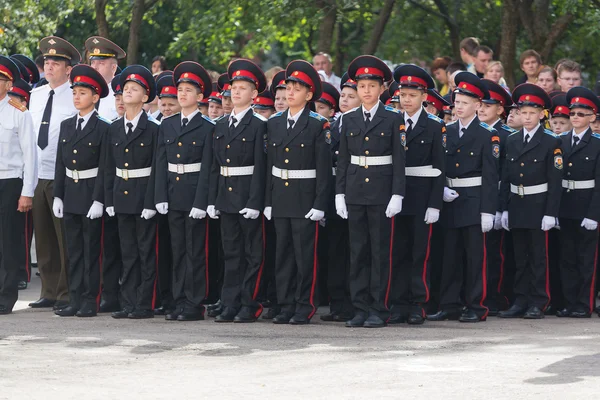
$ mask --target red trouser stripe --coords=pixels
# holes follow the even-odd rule
[[[551,299],[550,290],[549,269],[548,247],[549,239],[549,235],[547,230],[545,233],[545,244],[546,266],[546,292],[548,299],[548,300],[542,311],[545,311],[548,306],[550,303]]]
[[[425,259],[423,265],[422,281],[426,292],[426,297],[425,302],[429,301],[430,295],[430,294],[427,281],[427,266],[429,261],[430,253],[430,244],[432,233],[433,224],[429,224],[429,230],[427,246]]]
[[[482,319],[487,317],[489,311],[485,305],[484,307],[484,302],[487,296],[487,260],[486,237],[486,233],[483,233],[483,251],[482,274],[482,296],[480,302],[480,306],[485,309],[485,313],[482,317]]]
[[[388,284],[387,285],[384,305],[389,311],[388,303],[391,286],[392,278],[393,253],[393,244],[395,225],[395,217],[391,217],[391,226],[389,258]]]
[[[596,249],[594,257],[594,266],[592,278],[590,286],[590,301],[589,303],[590,307],[589,311],[591,314],[594,310],[594,296],[595,290],[596,270],[597,266],[598,250],[598,230],[596,230],[597,237],[596,244]]]
[[[316,312],[316,308],[314,304],[314,297],[315,289],[317,278],[317,274],[318,260],[317,256],[318,234],[319,224],[317,221],[315,224],[315,238],[313,258],[313,277],[311,287],[309,302],[313,309],[307,318],[311,319]]]
[[[261,219],[262,244],[262,258],[260,267],[257,275],[254,292],[253,293],[252,299],[255,300],[259,292],[261,279],[262,277],[264,265],[265,255],[266,238],[265,227],[265,223],[264,216],[262,216]],[[259,309],[256,311],[255,315],[256,319],[262,313],[263,309],[262,305],[260,305]]]

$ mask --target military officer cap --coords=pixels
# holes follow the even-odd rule
[[[565,118],[569,118],[569,104],[567,101],[566,94],[561,92],[551,98],[552,106],[550,110],[550,114],[553,118],[557,118],[561,117]]]
[[[212,91],[209,96],[208,98],[208,102],[212,102],[218,104],[222,104],[222,96],[218,89],[218,85],[215,81],[212,85]]]
[[[212,82],[210,76],[203,66],[196,62],[190,61],[184,61],[175,67],[174,71],[173,71],[175,83],[177,87],[181,83],[190,83],[199,87],[202,93],[204,98],[208,99],[212,91]]]
[[[571,88],[567,93],[566,98],[570,109],[575,108],[582,108],[590,110],[595,114],[600,110],[600,103],[598,98],[590,89],[580,86]]]
[[[72,68],[70,75],[71,86],[72,88],[78,86],[86,87],[91,89],[102,98],[106,97],[109,92],[107,84],[105,80],[100,73],[88,65],[84,64],[79,64]]]
[[[348,87],[354,90],[357,90],[357,82],[354,80],[349,78],[348,73],[349,72],[345,72],[341,78],[340,87],[341,91],[344,87]]]
[[[29,103],[30,96],[32,88],[27,82],[22,79],[19,79],[14,82],[12,87],[9,91],[8,94],[19,97],[23,99],[28,103]]]
[[[337,89],[331,84],[326,82],[322,82],[322,86],[323,90],[320,98],[315,101],[320,102],[328,106],[337,112],[338,108],[340,95]]]
[[[166,98],[177,98],[177,89],[174,82],[173,77],[172,71],[170,74],[166,74],[156,80],[157,84],[157,94],[159,99]]]
[[[389,86],[388,91],[390,96],[390,102],[393,103],[398,103],[400,102],[399,98],[400,86],[397,81],[392,81]]]
[[[103,37],[99,36],[94,36],[87,39],[85,43],[85,48],[88,54],[89,60],[107,59],[109,58],[122,59],[126,57],[126,54],[124,50],[116,44],[109,40]]]
[[[349,78],[357,81],[366,79],[371,80],[378,80],[382,82],[389,82],[392,78],[392,74],[390,68],[381,60],[375,56],[367,55],[363,55],[354,59],[350,64],[348,68],[348,74]]]
[[[259,109],[263,110],[270,109],[274,109],[274,99],[272,94],[270,90],[265,90],[256,97],[253,102],[253,105],[255,109]]]
[[[275,96],[277,90],[280,89],[284,89],[286,88],[286,84],[285,75],[286,72],[287,71],[283,70],[276,73],[273,78],[272,81],[270,88],[271,93]]]
[[[394,71],[393,78],[394,76],[394,81],[398,82],[400,88],[409,88],[425,90],[435,88],[434,82],[430,75],[422,68],[413,64],[400,64]]]
[[[19,61],[11,56],[10,58],[15,64],[18,67],[20,75],[20,79],[25,80],[23,81],[29,82],[31,77],[28,71],[24,65]]]
[[[392,98],[389,93],[388,91],[384,91],[380,96],[379,99],[384,105],[388,105],[391,104],[391,100]]]
[[[513,102],[517,104],[518,107],[529,106],[545,109],[549,109],[551,106],[551,100],[547,93],[540,87],[534,84],[524,83],[515,88],[512,95]]]
[[[444,111],[444,107],[446,106],[450,106],[450,103],[445,100],[439,93],[436,89],[428,89],[427,92],[427,97],[426,102],[431,105],[435,107],[438,112],[438,114]]]
[[[67,41],[61,38],[54,36],[48,36],[40,40],[39,47],[40,51],[45,59],[68,60],[72,66],[78,64],[81,60],[81,55],[75,47]]]
[[[513,102],[509,93],[501,86],[495,82],[491,80],[487,79],[482,79],[481,81],[488,90],[489,94],[489,98],[483,100],[484,103],[491,104],[498,104],[504,107],[512,106]]]
[[[156,84],[155,79],[150,71],[145,67],[141,65],[132,65],[125,68],[119,76],[121,82],[121,88],[124,89],[125,84],[130,81],[134,82],[143,87],[146,91],[148,98],[147,103],[152,102],[156,96]]]
[[[259,93],[263,92],[266,88],[266,79],[262,70],[252,61],[245,59],[237,59],[229,64],[227,72],[231,83],[237,80],[247,81],[254,84]]]
[[[456,88],[453,93],[454,95],[461,94],[476,98],[482,100],[489,98],[489,93],[486,87],[477,76],[469,72],[463,71],[458,73],[455,77]]]
[[[231,86],[229,77],[228,73],[224,73],[219,76],[217,83],[218,87],[218,89],[221,93],[221,95],[227,97],[231,97]]]
[[[297,82],[309,88],[310,91],[313,95],[313,100],[320,99],[322,92],[322,82],[319,75],[313,66],[313,65],[303,60],[294,60],[288,64],[285,73],[285,82]]]
[[[10,56],[11,60],[15,61],[15,62],[21,71],[21,75],[25,81],[32,85],[36,83],[40,80],[40,74],[36,64],[33,60],[26,56],[21,54],[15,54]],[[25,79],[23,72],[21,68],[18,63],[20,63],[23,67],[29,76],[29,79]]]
[[[0,77],[10,81],[14,82],[19,79],[21,79],[21,74],[19,69],[17,65],[9,58],[4,56],[0,56]]]
[[[122,95],[122,88],[120,80],[120,74],[118,74],[114,76],[111,82],[111,87],[113,91],[114,95]]]

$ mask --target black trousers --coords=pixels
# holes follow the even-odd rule
[[[158,267],[157,277],[158,281],[156,292],[156,297],[161,306],[167,309],[171,309],[175,307],[172,291],[173,263],[171,244],[171,239],[168,219],[167,215],[156,214],[158,229],[157,245],[158,251],[157,257]]]
[[[550,302],[550,289],[548,255],[548,244],[549,232],[545,232],[540,229],[512,229],[513,242],[516,265],[516,270],[514,284],[514,291],[515,297],[514,304],[524,308],[536,306],[542,310],[545,310]]]
[[[426,224],[423,220],[424,213],[416,216],[395,216],[394,251],[392,289],[392,315],[406,315],[410,313],[417,313],[425,316],[424,306],[429,300],[430,295],[429,282],[431,246],[431,240],[433,229],[433,224]]]
[[[461,311],[463,304],[461,297],[461,289],[464,293],[464,304],[473,311],[481,318],[487,317],[488,310],[484,303],[486,296],[487,284],[486,271],[487,267],[486,234],[482,233],[480,224],[466,227],[447,229],[445,237],[444,259],[441,284],[440,309],[448,311]]]
[[[378,316],[385,321],[389,320],[390,314],[389,306],[392,275],[393,239],[395,220],[385,217],[386,205],[348,205],[348,217],[350,252],[350,266],[349,283],[352,303],[356,313],[361,312]]]
[[[175,306],[179,309],[191,311],[204,310],[202,303],[208,295],[209,286],[208,247],[208,217],[203,219],[194,219],[189,217],[189,211],[183,211],[169,210],[168,216],[173,258],[173,283],[172,290]]]
[[[489,308],[500,310],[508,308],[509,302],[507,297],[504,292],[504,288],[506,264],[511,261],[507,258],[511,258],[514,264],[514,257],[506,252],[506,242],[511,233],[501,228],[500,230],[493,230],[487,233],[486,237],[487,241],[486,245],[487,255],[487,295],[485,304]]]
[[[326,249],[328,262],[327,281],[327,285],[330,301],[330,312],[337,314],[352,314],[354,311],[351,300],[349,282],[350,266],[350,257],[349,236],[348,221],[337,217],[332,217],[326,221],[326,228],[328,236],[328,246]]]
[[[214,304],[219,300],[223,283],[224,269],[224,257],[221,236],[220,219],[211,219],[207,218],[208,228],[208,268],[210,272],[208,276],[208,292],[203,304]]]
[[[119,298],[120,286],[119,282],[123,269],[123,264],[121,252],[121,243],[119,233],[119,226],[117,216],[111,217],[104,213],[103,218],[102,251],[102,297],[103,301],[112,304],[119,302]]]
[[[121,281],[120,298],[121,308],[125,310],[150,310],[154,309],[157,262],[156,257],[156,243],[157,227],[155,218],[148,220],[142,219],[139,214],[117,214],[123,266]]]
[[[30,282],[31,278],[31,247],[33,235],[33,223],[32,210],[25,213],[24,233],[22,237],[22,247],[25,254],[24,258],[24,262],[20,273],[19,280]]]
[[[276,235],[274,221],[265,219],[264,223],[265,225],[265,242],[264,265],[264,273],[263,278],[261,281],[261,298],[269,302],[272,308],[277,306],[277,296],[275,275],[276,245]]]
[[[24,234],[25,220],[25,214],[17,211],[18,203],[21,194],[22,186],[22,180],[18,178],[13,179],[0,179],[0,304],[11,311],[18,298],[18,284],[20,271],[25,262],[25,253],[22,248],[22,238]]]
[[[430,268],[429,279],[430,295],[429,300],[427,303],[427,314],[434,314],[439,308],[440,303],[441,281],[443,266],[445,229],[441,223],[435,223],[432,228],[432,235],[430,241]]]
[[[224,257],[224,274],[221,298],[224,307],[234,308],[238,312],[241,306],[247,309],[257,317],[262,313],[263,306],[257,301],[264,267],[263,259],[265,238],[264,224],[262,216],[254,220],[245,218],[238,213],[222,213],[220,217],[221,234]]]
[[[590,231],[580,226],[581,221],[570,219],[560,219],[561,230],[560,237],[562,255],[560,269],[565,307],[572,311],[576,310],[591,313],[595,308],[595,293],[596,267],[598,236],[598,230]]]
[[[277,236],[276,255],[276,283],[278,304],[284,312],[294,313],[311,318],[317,310],[316,293],[318,264],[317,255],[318,231],[318,223],[308,219],[298,218],[274,218],[274,222]]]
[[[64,221],[67,250],[69,257],[69,272],[68,277],[70,305],[76,309],[82,309],[98,311],[100,298],[101,278],[100,260],[101,254],[102,218],[92,220],[83,215],[64,213]]]

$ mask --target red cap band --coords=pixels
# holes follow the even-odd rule
[[[385,105],[390,105],[392,101],[392,99],[390,98],[386,100]]]
[[[177,95],[177,88],[174,86],[164,86],[161,90],[160,96],[161,95]]]
[[[14,93],[23,97],[27,100],[25,101],[29,101],[29,93],[15,86],[13,86],[9,92]]]
[[[332,96],[327,93],[323,92],[320,99],[318,100],[324,100],[329,103],[332,107],[332,108],[336,108],[336,102],[333,96]]]
[[[135,74],[129,74],[126,79],[126,81],[133,80],[134,80],[140,83],[144,86],[147,91],[149,90],[149,86],[147,82],[141,75]]]
[[[496,100],[502,105],[506,104],[505,103],[504,97],[500,94],[498,93],[493,91],[489,91],[490,98],[494,100]]]
[[[79,75],[81,76],[76,76],[74,80],[73,79],[73,84],[79,83],[83,83],[90,86],[95,90],[97,94],[101,96],[102,95],[99,83],[91,78],[87,76]]]
[[[258,105],[267,106],[274,106],[274,102],[273,99],[265,97],[256,97],[254,101],[254,104]]]
[[[422,79],[418,77],[412,76],[401,76],[399,84],[402,85],[415,85],[427,88],[427,83]]]
[[[544,107],[545,103],[544,100],[537,96],[532,95],[528,94],[523,94],[519,99],[518,103],[526,102],[533,103],[534,103],[540,106],[540,107]]]
[[[443,103],[438,99],[435,97],[429,94],[428,94],[427,98],[427,102],[432,104],[437,110],[441,111],[443,108]]]
[[[234,72],[230,80],[234,80],[240,78],[245,78],[251,80],[257,87],[258,85],[258,80],[255,75],[250,72],[251,71],[243,70],[239,70],[235,72]]]
[[[557,106],[552,114],[554,115],[558,114],[563,115],[567,117],[569,117],[569,111],[568,107],[564,106]]]
[[[8,80],[14,81],[14,78],[10,70],[10,69],[3,65],[0,65],[0,73],[8,78],[10,79]]]
[[[228,83],[227,83],[223,85],[222,91],[230,91],[231,89],[231,85]]]
[[[586,98],[582,97],[574,97],[571,101],[571,105],[576,104],[580,104],[585,105],[591,108],[596,114],[598,110],[596,106],[593,102]]]
[[[361,67],[363,68],[358,68],[358,69],[355,74],[355,77],[358,77],[362,75],[372,75],[380,77],[383,79],[385,75],[384,72],[379,69],[371,67]]]
[[[190,80],[198,84],[202,92],[204,89],[204,87],[202,79],[197,75],[194,74],[190,72],[186,72],[182,74],[181,75],[177,83],[183,82],[182,81],[182,79],[189,80]]]
[[[466,82],[461,82],[458,86],[459,89],[463,89],[472,93],[479,97],[481,100],[484,96],[484,95],[482,91],[476,86],[470,84]]]
[[[290,74],[289,78],[292,78],[297,79],[303,82],[310,87],[310,91],[314,93],[314,86],[313,81],[308,75],[301,71],[295,71],[291,74]]]

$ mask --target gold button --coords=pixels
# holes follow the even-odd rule
[[[180,146],[181,148],[182,144],[181,142],[180,142],[178,142],[178,146]]]
[[[423,144],[424,142],[422,139],[421,143]]]
[[[304,147],[304,144],[301,144],[301,147]]]
[[[405,146],[405,151],[408,150],[408,146]]]
[[[470,152],[470,155],[473,156],[473,152]]]
[[[230,163],[230,159],[227,159],[226,162],[229,163]]]
[[[284,184],[286,187],[289,186],[289,182],[285,182]]]
[[[144,145],[144,143],[140,143],[140,146],[143,147]]]
[[[195,141],[191,143],[194,145],[197,143]]]
[[[242,138],[242,141],[246,141],[246,139],[244,138]]]
[[[66,139],[63,139],[63,142],[66,142]]]
[[[523,177],[523,174],[522,173],[518,176]]]
[[[589,160],[589,157],[586,157],[586,160]]]
[[[76,149],[72,151],[74,152],[72,153],[77,154],[77,150]]]
[[[124,166],[127,167],[130,165],[127,163],[125,163]]]
[[[367,182],[369,182],[369,178],[365,178],[365,182],[369,183]]]
[[[368,155],[369,153],[368,149],[367,151],[366,149],[365,154]]]
[[[462,151],[459,149],[458,148],[457,153],[460,153]]]
[[[369,141],[369,137],[365,137],[365,141]]]
[[[231,192],[233,190],[232,187],[230,187],[227,189]]]
[[[384,133],[382,131],[381,136],[384,136]]]
[[[124,194],[127,195],[128,195],[128,191],[124,191]]]
[[[75,164],[76,164],[76,160],[72,160],[72,163]]]
[[[288,152],[291,150],[289,148],[285,148],[285,151]]]
[[[229,149],[230,149],[230,145],[227,145],[226,148]]]
[[[458,167],[461,165],[458,163],[456,163],[455,166]]]
[[[180,177],[176,177],[176,181],[179,181],[180,179]]]
[[[537,162],[537,159],[534,159],[534,162]]]
[[[286,164],[290,162],[288,161],[290,160],[286,159],[284,161]]]
[[[125,149],[125,152],[128,153],[129,151],[129,149]]]
[[[75,178],[74,183],[78,183],[78,181],[80,180],[76,179]]]
[[[523,167],[524,165],[524,163],[521,163],[520,166]]]
[[[89,146],[92,146],[92,143],[89,143]]]
[[[370,167],[367,165],[365,165],[364,168],[367,169]]]
[[[355,134],[352,133],[349,135],[353,136]]]
[[[179,158],[181,157],[180,154],[177,154],[176,157]]]
[[[570,163],[568,165],[569,167],[573,167],[571,166],[574,164]]]
[[[339,155],[339,151],[335,151],[335,154],[338,155]]]

